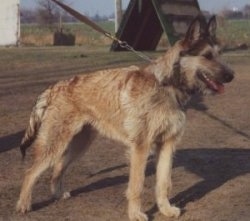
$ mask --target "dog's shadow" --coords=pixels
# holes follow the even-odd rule
[[[250,150],[246,149],[240,149],[226,148],[222,149],[208,148],[204,148],[200,149],[186,149],[177,151],[174,160],[174,168],[179,167],[183,167],[188,171],[197,175],[203,179],[189,188],[184,190],[173,197],[170,201],[179,207],[184,208],[188,202],[193,202],[200,199],[213,190],[219,187],[228,181],[238,176],[240,176],[250,172]],[[80,187],[70,192],[73,198],[80,194],[118,185],[127,183],[129,178],[125,175],[115,176],[101,179],[86,186]],[[101,170],[90,176],[99,176],[97,175],[108,173],[128,166],[125,164],[119,165]],[[49,200],[37,203],[33,205],[33,210],[38,210],[51,204],[54,201],[50,199]],[[152,176],[155,172],[155,165],[150,159],[146,170],[146,176]],[[147,212],[151,221],[153,219],[158,210],[156,205],[153,205]]]
[[[17,132],[13,134],[12,134],[2,137],[0,137],[0,153],[11,150],[12,149],[17,147],[20,143],[25,131],[23,130]]]
[[[191,187],[176,195],[171,201],[173,203],[177,205],[182,208],[189,202],[198,200],[214,189],[216,189],[225,183],[239,176],[246,174],[250,172],[250,149],[236,149],[230,148],[214,149],[211,148],[207,149],[191,149],[181,150],[177,151],[174,167],[183,166],[186,170],[199,176],[202,180],[198,182]]]
[[[210,192],[218,188],[230,180],[242,175],[246,174],[250,172],[250,149],[235,149],[231,148],[215,149],[201,148],[203,149],[192,149],[178,150],[174,162],[174,167],[184,167],[186,170],[199,176],[202,180],[196,183],[192,186],[186,189],[179,193],[170,200],[171,204],[174,204],[179,207],[183,209],[187,203],[196,201],[200,199]],[[147,213],[152,221],[155,213],[159,210],[155,204]]]

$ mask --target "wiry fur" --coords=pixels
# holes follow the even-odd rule
[[[180,209],[170,205],[167,197],[171,187],[171,176],[172,156],[176,145],[183,133],[185,122],[185,113],[182,107],[194,93],[221,92],[223,83],[230,82],[233,78],[233,71],[219,60],[218,48],[215,36],[215,18],[211,19],[208,26],[202,17],[197,17],[190,26],[184,39],[178,42],[166,52],[166,54],[144,68],[140,68],[136,66],[98,71],[88,75],[77,76],[69,80],[60,82],[46,90],[38,99],[31,115],[29,126],[22,141],[21,148],[23,155],[28,146],[33,142],[35,152],[33,165],[26,173],[17,207],[18,211],[25,213],[31,209],[31,197],[32,189],[37,179],[49,166],[54,168],[51,184],[52,193],[59,198],[63,196],[62,177],[69,164],[82,153],[86,151],[97,131],[110,138],[118,140],[130,147],[130,177],[127,191],[128,205],[128,212],[130,220],[147,220],[147,216],[141,211],[141,201],[140,197],[143,189],[144,173],[147,160],[151,147],[156,146],[158,158],[156,177],[156,196],[157,204],[161,213],[167,216],[179,217]],[[63,195],[67,197],[71,195],[67,193]]]

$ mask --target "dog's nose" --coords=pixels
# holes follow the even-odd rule
[[[233,73],[228,73],[224,75],[224,79],[225,83],[231,82],[234,78],[234,73],[232,72]]]

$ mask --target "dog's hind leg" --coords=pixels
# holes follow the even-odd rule
[[[24,182],[23,182],[19,200],[18,200],[16,209],[18,212],[25,213],[31,210],[31,204],[32,190],[34,185],[36,181],[39,177],[50,165],[50,163],[48,159],[44,158],[37,158],[31,168],[26,172]]]
[[[18,199],[16,210],[19,212],[23,213],[27,212],[31,210],[31,200],[33,187],[40,176],[44,171],[50,167],[54,166],[58,159],[62,158],[62,155],[65,153],[70,142],[77,132],[79,132],[79,125],[78,121],[73,118],[69,119],[68,123],[60,124],[51,124],[51,118],[48,118],[43,124],[39,131],[37,138],[34,143],[34,147],[35,157],[34,162],[30,169],[27,170],[22,186],[19,201]],[[61,165],[67,165],[66,163]]]
[[[165,142],[161,147],[159,147],[157,168],[156,177],[156,196],[157,204],[159,209],[162,214],[168,217],[178,217],[180,214],[180,209],[176,207],[170,205],[168,198],[169,191],[171,190],[172,185],[171,181],[172,161],[173,153],[175,146],[175,141],[170,139]]]
[[[92,142],[96,134],[96,131],[89,125],[85,125],[81,131],[73,137],[67,148],[60,158],[55,162],[51,181],[51,191],[54,198],[58,199],[63,198],[65,199],[70,197],[70,192],[64,192],[63,187],[63,177],[65,172],[70,164],[85,153],[88,149]]]
[[[127,191],[128,207],[128,211],[129,219],[133,221],[146,221],[148,220],[147,215],[142,212],[141,209],[141,194],[143,190],[144,181],[145,177],[145,171],[147,160],[149,153],[149,148],[146,146],[136,146],[131,148],[130,155],[130,174],[128,187]]]

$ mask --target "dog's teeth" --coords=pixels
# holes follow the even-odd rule
[[[205,79],[208,80],[209,80],[206,74],[204,73],[202,74]]]

